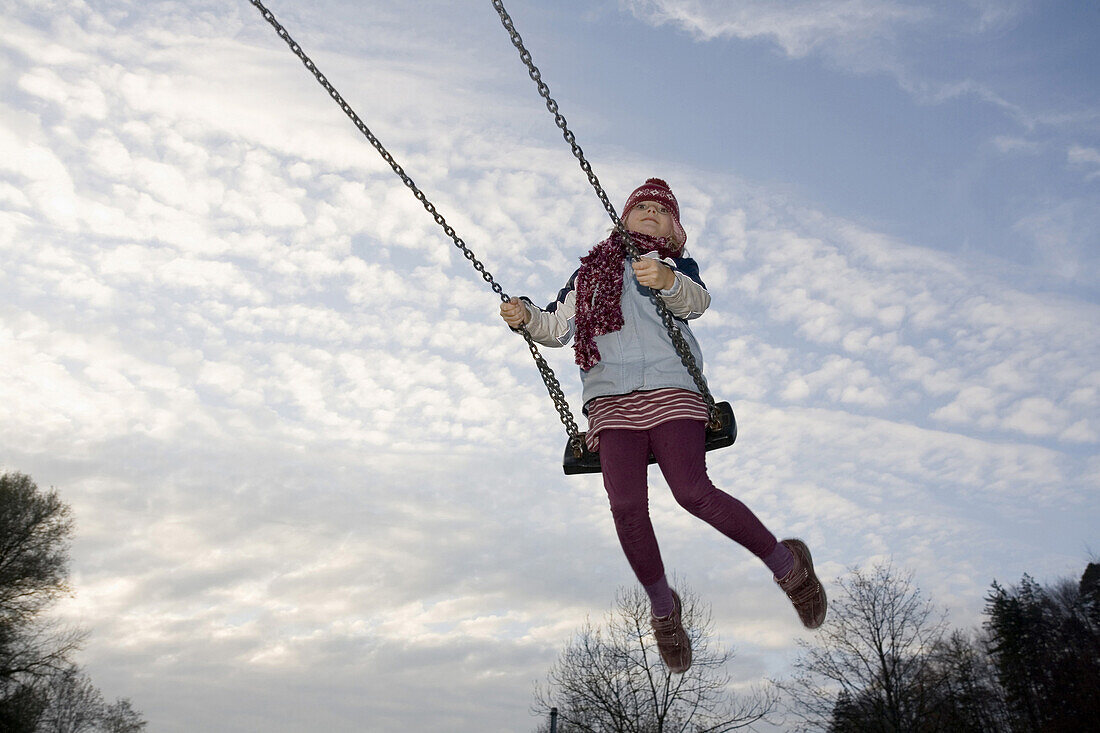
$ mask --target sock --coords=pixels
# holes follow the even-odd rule
[[[794,568],[794,556],[783,543],[777,543],[775,547],[768,555],[763,558],[764,562],[772,572],[775,579],[782,579]]]
[[[650,599],[652,608],[652,612],[655,617],[665,617],[671,614],[675,609],[675,604],[671,590],[664,575],[662,575],[660,579],[652,584],[644,586],[646,592]]]

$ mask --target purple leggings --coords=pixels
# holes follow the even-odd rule
[[[608,429],[600,433],[600,457],[604,482],[621,546],[639,582],[647,587],[664,577],[664,569],[648,509],[647,458],[652,452],[679,505],[763,559],[776,547],[777,539],[743,503],[715,487],[707,475],[705,463],[705,423],[693,420],[673,420],[649,430]]]

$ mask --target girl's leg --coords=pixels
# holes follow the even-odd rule
[[[692,420],[675,420],[658,426],[650,431],[650,447],[678,503],[694,515],[706,521],[728,537],[741,544],[766,563],[777,577],[783,577],[793,563],[792,555],[742,502],[715,487],[707,475],[705,463],[705,423]]]
[[[655,615],[661,616],[669,614],[673,607],[672,595],[665,579],[664,569],[648,509],[647,459],[650,448],[648,435],[645,431],[609,429],[600,434],[600,456],[603,478],[621,547],[639,582],[644,586],[652,601]]]

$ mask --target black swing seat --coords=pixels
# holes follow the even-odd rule
[[[735,417],[730,402],[720,402],[716,404],[721,425],[717,428],[708,427],[706,433],[706,450],[709,451],[730,446],[735,442],[737,435],[737,429]],[[563,470],[566,475],[570,475],[601,472],[600,458],[598,452],[593,453],[588,450],[584,442],[585,433],[580,433],[583,450],[581,456],[575,456],[571,442],[567,440],[563,460]],[[655,464],[656,460],[652,453],[648,457],[649,464]]]

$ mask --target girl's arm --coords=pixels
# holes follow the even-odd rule
[[[576,273],[574,273],[567,286],[560,291],[556,300],[543,309],[535,305],[526,297],[515,299],[501,305],[501,315],[512,328],[525,324],[529,333],[537,343],[550,347],[561,347],[568,343],[573,334],[575,310],[575,287]]]
[[[691,257],[683,257],[661,260],[654,256],[646,255],[643,259],[642,267],[649,269],[653,266],[643,261],[648,259],[653,263],[671,273],[673,281],[668,287],[659,289],[659,294],[674,316],[684,320],[688,320],[699,317],[710,305],[711,297],[700,277],[697,263]],[[660,273],[652,277],[653,282],[664,285],[668,277]],[[639,263],[635,263],[635,272],[639,271]]]

